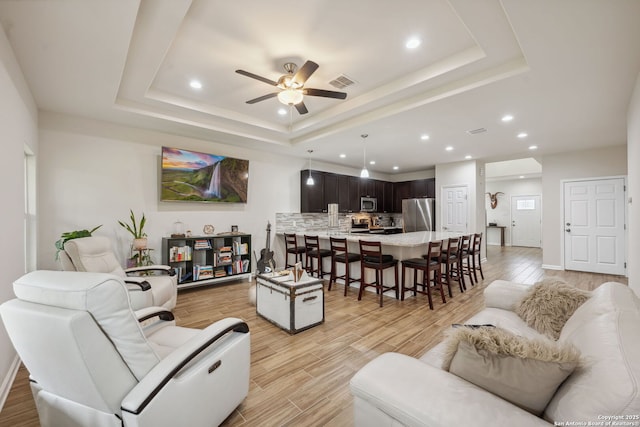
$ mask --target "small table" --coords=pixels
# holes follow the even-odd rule
[[[293,282],[293,275],[284,275],[276,273],[265,273],[257,275],[256,296],[256,310],[258,315],[288,332],[294,334],[320,324],[324,322],[324,293],[322,280],[308,277],[305,272],[299,282]]]
[[[505,230],[506,226],[490,225],[489,226],[488,224],[487,229],[492,228],[500,229],[501,235],[501,246],[505,247]]]

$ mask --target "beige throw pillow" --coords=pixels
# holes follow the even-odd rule
[[[578,351],[573,346],[554,342],[543,338],[532,340],[514,335],[504,329],[492,327],[472,328],[453,328],[446,340],[443,368],[456,375],[536,415],[540,416],[560,385],[574,370],[578,364],[580,356]]]
[[[559,338],[561,330],[568,319],[572,316],[576,309],[590,297],[591,293],[574,287],[561,280],[549,278],[535,284],[527,295],[516,305],[515,312],[531,327],[543,334],[555,340]]]

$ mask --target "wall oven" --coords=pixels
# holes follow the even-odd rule
[[[360,210],[362,212],[377,212],[377,199],[373,197],[361,197]]]

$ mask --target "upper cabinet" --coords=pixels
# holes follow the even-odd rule
[[[360,197],[375,197],[378,201],[378,213],[398,213],[402,211],[402,199],[428,197],[435,198],[435,178],[400,182],[393,182],[371,179],[363,179],[358,177],[311,170],[302,170],[300,177],[301,198],[300,209],[301,213],[327,213],[327,204],[338,203],[340,213],[354,213],[360,211]],[[309,187],[306,183],[310,172],[315,184]]]

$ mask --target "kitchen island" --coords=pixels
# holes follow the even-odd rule
[[[359,253],[359,241],[381,241],[383,254],[393,255],[399,262],[411,258],[418,258],[427,253],[428,245],[430,241],[443,241],[452,237],[459,237],[463,233],[428,231],[391,234],[381,234],[353,233],[341,231],[328,231],[310,230],[305,232],[299,231],[294,232],[298,239],[299,245],[304,245],[304,234],[318,236],[321,242],[321,248],[329,248],[329,237],[345,238],[348,244],[349,252]],[[384,273],[384,283],[393,284],[393,269],[387,269]],[[359,277],[360,264],[356,263],[351,266],[351,277]],[[329,256],[323,260],[323,269],[326,273],[331,271],[331,262]],[[337,264],[337,275],[344,274],[344,264]],[[401,279],[401,265],[399,265],[399,283]],[[371,280],[368,275],[374,272],[367,270],[367,280]],[[350,285],[358,288],[358,283]],[[277,235],[284,235],[281,231]]]

